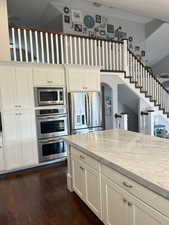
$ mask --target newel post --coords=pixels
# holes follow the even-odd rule
[[[123,69],[126,73],[127,76],[129,74],[128,59],[128,41],[129,40],[125,39],[123,41]]]
[[[9,34],[8,19],[7,4],[7,0],[0,0],[0,61],[9,61],[11,60],[10,55],[10,50],[9,45],[10,47],[9,38]]]

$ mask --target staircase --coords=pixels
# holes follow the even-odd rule
[[[144,94],[146,98],[149,98],[150,102],[161,111],[165,115],[169,118],[169,93],[160,82],[128,48],[128,43],[126,39],[120,42],[86,37],[60,33],[51,33],[30,28],[10,26],[10,37],[11,55],[11,59],[17,62],[57,64],[73,64],[93,66],[99,66],[103,72],[122,72],[127,80],[132,84],[134,84],[136,89],[138,89],[140,93]]]

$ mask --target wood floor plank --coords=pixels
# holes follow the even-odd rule
[[[0,178],[0,225],[103,225],[100,221],[79,198],[75,193],[71,193],[67,190],[66,183],[66,166],[64,163],[60,165],[55,165],[43,168],[36,170],[26,171],[22,173],[4,176]]]

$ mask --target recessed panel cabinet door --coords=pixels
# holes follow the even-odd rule
[[[0,147],[0,171],[3,171],[5,169],[4,164],[4,152],[1,146]]]
[[[15,115],[18,114],[14,111],[10,111],[12,112],[7,112],[3,113],[3,135],[4,143],[5,161],[5,165],[7,170],[8,170],[20,167],[21,165],[21,149],[19,135],[20,126],[19,119],[19,115]]]
[[[85,185],[86,189],[85,194],[86,192],[85,200],[88,205],[95,214],[99,217],[101,217],[101,201],[100,190],[101,192],[100,183],[100,177],[99,172],[96,171],[89,167],[85,165]]]
[[[102,177],[102,204],[103,216],[103,220],[106,225],[130,225],[126,223],[126,212],[127,212],[125,203],[124,202],[123,195],[120,189],[116,186],[109,180],[103,176]]]
[[[72,159],[72,173],[73,185],[73,189],[76,193],[81,199],[84,199],[85,195],[85,172],[84,168],[81,163],[77,160],[73,158]]]
[[[7,111],[12,110],[16,108],[16,83],[15,70],[16,69],[12,68],[1,67],[0,70],[0,74],[1,80],[0,84],[1,104],[2,110],[3,110]]]
[[[16,68],[16,91],[17,95],[16,102],[17,108],[27,108],[25,109],[33,108],[34,106],[34,98],[33,87],[32,70],[27,68]]]
[[[169,219],[166,217],[165,217],[155,210],[147,205],[131,196],[129,197],[127,197],[128,203],[128,225],[169,225]]]
[[[20,130],[20,137],[22,149],[22,166],[26,166],[31,165],[38,163],[38,158],[37,143],[36,132],[36,128],[35,123],[36,125],[35,118],[35,112],[32,110],[23,110],[25,111],[21,111],[20,118],[21,129]]]

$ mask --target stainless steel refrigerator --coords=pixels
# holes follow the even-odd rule
[[[69,111],[70,117],[69,115],[70,121],[70,130],[71,134],[81,133],[85,133],[98,130],[102,130],[102,111],[101,100],[101,96],[99,92],[71,92],[73,93],[69,93]]]

